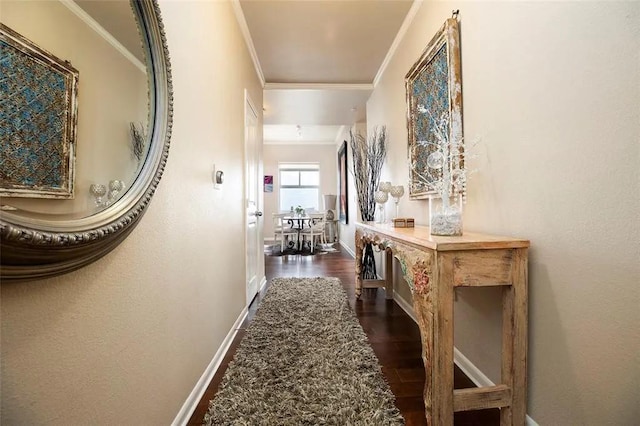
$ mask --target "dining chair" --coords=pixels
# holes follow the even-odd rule
[[[325,231],[326,219],[326,213],[313,213],[309,214],[310,220],[310,226],[301,230],[300,234],[303,238],[303,242],[309,236],[311,247],[311,253],[314,253],[315,240],[317,236],[322,244],[326,244],[326,235]]]
[[[285,223],[284,219],[289,213],[273,213],[273,218],[274,236],[275,241],[280,241],[281,247],[281,253],[284,249],[287,238],[291,236],[298,237],[298,231],[289,224]]]

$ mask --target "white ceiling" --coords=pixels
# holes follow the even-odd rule
[[[363,0],[347,1],[343,0],[301,1],[239,0],[266,80],[271,83],[344,83],[351,84],[372,82],[411,5],[411,0]]]
[[[344,126],[312,125],[264,125],[264,144],[287,144],[299,142],[309,144],[334,144],[342,141],[341,137]]]
[[[348,125],[365,119],[365,110],[364,106],[372,91],[373,85],[364,85],[354,88],[316,89],[279,89],[267,83],[264,93],[264,124],[273,124],[328,125]]]
[[[296,135],[295,141],[308,141],[306,134],[316,137],[321,133],[317,127],[304,131],[307,126],[334,126],[332,130],[366,120],[366,102],[372,91],[374,81],[413,4],[413,0],[309,0],[287,1],[265,0],[240,0],[240,20],[244,19],[265,82],[264,105],[265,141],[273,134],[285,135],[297,126],[302,127],[302,139]],[[272,126],[288,126],[278,130]]]

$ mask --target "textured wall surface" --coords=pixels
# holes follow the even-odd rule
[[[632,424],[638,421],[640,391],[640,323],[639,319],[640,247],[640,108],[640,4],[636,3],[566,2],[424,2],[367,105],[368,126],[387,124],[392,144],[387,171],[395,182],[408,180],[404,76],[453,9],[460,8],[465,139],[469,143],[479,137],[481,142],[470,150],[469,168],[477,171],[469,176],[469,199],[464,216],[466,230],[530,238],[529,285],[529,414],[541,424]],[[499,382],[500,317],[495,313],[500,307],[492,290],[479,292],[463,291],[456,303],[456,346],[493,381]],[[415,217],[418,224],[427,223],[428,202],[405,199],[401,200],[401,214]]]
[[[245,285],[243,203],[244,88],[248,89],[255,104],[262,105],[262,91],[229,2],[162,2],[161,6],[172,62],[175,102],[174,132],[166,171],[148,211],[136,229],[119,247],[96,263],[68,275],[41,281],[1,286],[2,424],[170,424],[245,306]],[[210,174],[214,161],[227,177],[220,190],[214,190]]]

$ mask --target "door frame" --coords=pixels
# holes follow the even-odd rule
[[[261,124],[260,115],[246,87],[244,90],[244,141],[243,145],[244,163],[243,173],[244,177],[243,194],[244,229],[245,257],[245,278],[244,282],[245,290],[245,298],[247,306],[252,302],[249,300],[248,287],[249,277],[247,273],[247,265],[249,261],[247,254],[249,244],[248,237],[248,217],[246,213],[248,198],[249,173],[248,160],[248,146],[247,119],[249,112],[248,108],[251,108],[256,118],[256,125],[258,128]],[[256,220],[256,270],[257,290],[259,294],[266,282],[264,272],[264,262],[260,260],[263,255],[263,224],[264,216],[261,221],[259,216]],[[260,189],[261,187],[260,175],[261,165],[261,157],[259,153],[260,140],[257,137],[254,149],[254,156],[256,163],[256,167],[255,171],[256,175],[256,211],[264,211],[263,202]]]

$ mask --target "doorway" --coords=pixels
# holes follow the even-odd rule
[[[259,179],[258,175],[259,169],[259,158],[258,151],[259,147],[258,134],[258,115],[254,104],[245,89],[245,191],[246,197],[245,201],[246,235],[245,245],[246,249],[245,257],[246,261],[246,302],[248,306],[258,293],[260,280],[258,275],[259,257],[262,253],[260,229],[260,220],[263,214],[259,209]]]

